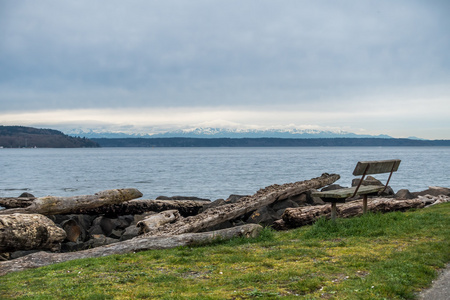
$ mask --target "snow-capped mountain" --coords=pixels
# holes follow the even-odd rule
[[[391,138],[390,136],[384,135],[379,135],[375,136],[369,135],[360,135],[345,131],[337,130],[304,129],[295,127],[283,128],[262,129],[244,128],[232,128],[210,127],[189,127],[184,129],[170,130],[163,132],[160,130],[150,131],[147,133],[128,133],[118,131],[114,132],[102,130],[97,131],[93,129],[87,130],[73,130],[65,133],[72,136],[77,136],[89,138],[149,138],[172,137],[201,138],[289,138],[369,138]]]

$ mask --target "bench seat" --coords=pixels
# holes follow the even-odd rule
[[[320,192],[313,192],[311,195],[314,197],[319,197],[325,202],[340,202],[344,203],[345,199],[353,196],[357,187],[350,188],[346,188],[326,191]],[[357,195],[365,195],[379,192],[385,188],[384,186],[377,185],[371,185],[369,186],[360,186],[356,194]]]
[[[354,176],[362,175],[362,176],[357,187],[339,189],[320,192],[312,192],[310,196],[319,197],[325,202],[331,202],[331,219],[335,221],[337,213],[337,203],[345,203],[346,199],[359,195],[363,195],[363,213],[367,213],[367,199],[369,194],[375,194],[386,189],[393,173],[397,171],[401,161],[402,160],[396,159],[390,160],[368,161],[359,161],[356,166],[353,172]],[[362,183],[366,175],[373,174],[380,174],[383,173],[390,173],[389,178],[384,186],[378,185],[372,185],[364,186]]]

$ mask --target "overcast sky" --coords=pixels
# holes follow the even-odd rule
[[[27,1],[1,0],[0,5],[0,124],[45,127],[66,131],[72,128],[96,128],[135,131],[159,130],[200,124],[241,126],[258,128],[295,126],[303,128],[339,129],[362,134],[388,134],[395,137],[414,136],[433,139],[450,139],[450,1],[379,0],[375,1],[284,1],[183,0],[146,1]]]

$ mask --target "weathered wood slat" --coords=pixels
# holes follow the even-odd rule
[[[351,187],[353,188],[347,188],[327,191],[319,192],[313,192],[311,195],[314,197],[318,197],[322,198],[322,200],[326,202],[331,200],[327,200],[327,198],[347,198],[353,196],[354,193],[356,189],[356,187]],[[360,186],[359,191],[358,189],[358,194],[368,194],[375,193],[384,189],[384,186]]]
[[[397,171],[401,161],[402,160],[396,159],[392,160],[370,161],[364,161],[358,162],[353,172],[353,175],[357,176],[365,174],[366,175],[385,173],[388,173],[392,171],[395,172]],[[366,172],[367,165],[369,167]]]

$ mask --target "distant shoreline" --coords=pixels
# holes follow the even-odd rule
[[[91,138],[91,140],[97,143],[102,147],[403,147],[450,146],[450,140],[416,140],[412,139],[382,138],[314,138],[306,139],[284,138],[180,138],[172,137],[174,138]]]

